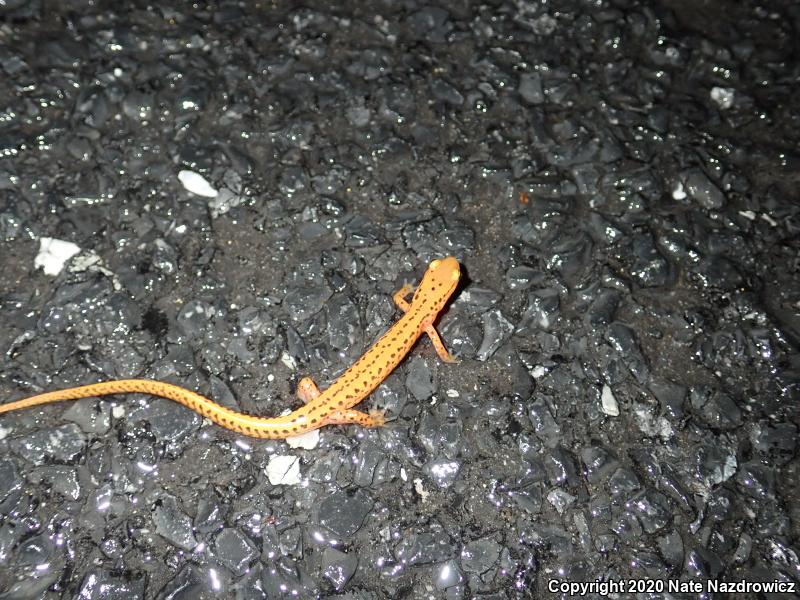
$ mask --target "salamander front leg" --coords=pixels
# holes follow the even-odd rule
[[[431,322],[424,325],[424,330],[430,339],[437,353],[441,359],[443,361],[451,364],[460,362],[448,352],[439,335]]]
[[[407,312],[410,308],[410,304],[405,300],[406,296],[413,291],[414,287],[410,284],[406,284],[394,294],[393,299],[396,306],[403,312]]]
[[[379,427],[385,425],[385,415],[383,411],[377,410],[371,410],[369,414],[359,411],[351,409],[332,411],[325,419],[325,424],[335,424],[339,425],[350,424],[358,424],[367,427]]]
[[[310,377],[304,377],[299,382],[296,390],[296,394],[305,404],[317,398],[322,393]]]

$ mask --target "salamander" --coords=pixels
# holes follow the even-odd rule
[[[352,409],[372,392],[400,363],[423,334],[427,334],[440,358],[447,363],[457,362],[446,349],[434,326],[435,321],[456,289],[460,278],[460,265],[455,257],[432,260],[409,303],[406,299],[413,289],[408,283],[393,295],[394,304],[405,314],[374,343],[359,359],[325,390],[321,391],[310,377],[305,377],[299,382],[296,393],[305,405],[284,416],[269,418],[248,415],[228,409],[201,395],[176,385],[150,379],[125,379],[108,381],[44,393],[0,405],[0,414],[42,404],[116,394],[142,393],[170,399],[183,405],[223,427],[238,433],[258,438],[281,439],[328,425],[353,423],[368,427],[384,426],[385,418],[383,411],[373,410],[367,413]]]

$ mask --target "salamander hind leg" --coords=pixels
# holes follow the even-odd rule
[[[307,403],[317,398],[321,393],[318,387],[310,377],[304,377],[299,382],[295,393],[302,402]]]
[[[459,361],[448,352],[438,333],[432,324],[426,324],[424,330],[430,339],[435,349],[441,360],[447,363],[458,363]]]
[[[411,284],[405,284],[402,288],[395,293],[393,297],[393,300],[396,306],[403,312],[408,312],[410,306],[407,300],[405,299],[408,294],[412,292],[414,288]]]
[[[384,425],[386,421],[384,411],[372,410],[368,414],[360,411],[349,409],[345,410],[336,410],[329,414],[325,419],[325,425],[334,424],[340,425],[349,424],[358,424],[367,427],[379,427]]]

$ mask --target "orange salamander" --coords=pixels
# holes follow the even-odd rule
[[[287,415],[273,418],[264,418],[233,411],[187,389],[167,383],[145,379],[129,379],[109,381],[44,393],[5,404],[0,406],[0,413],[53,402],[124,393],[144,393],[176,401],[225,428],[243,434],[259,438],[280,439],[319,428],[325,425],[355,423],[367,427],[381,427],[385,421],[383,412],[373,410],[369,414],[351,409],[374,390],[397,366],[423,334],[427,334],[441,359],[448,363],[456,361],[448,352],[434,327],[433,323],[452,295],[460,279],[460,265],[454,257],[432,260],[409,304],[406,298],[414,287],[407,284],[394,295],[393,299],[398,308],[405,313],[377,342],[331,385],[321,392],[311,378],[305,377],[298,384],[297,395],[306,404]]]

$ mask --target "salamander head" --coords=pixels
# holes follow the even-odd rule
[[[413,297],[413,302],[429,300],[435,305],[437,310],[444,306],[456,288],[460,278],[460,266],[457,259],[451,256],[440,259],[436,259],[431,262]]]

